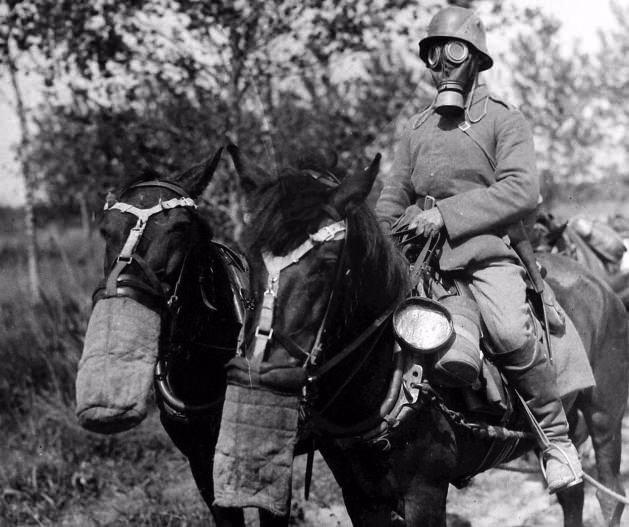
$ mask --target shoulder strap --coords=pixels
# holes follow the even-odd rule
[[[498,97],[492,93],[489,93],[488,97],[493,101],[500,104],[509,110],[516,110],[517,108],[511,104]]]
[[[412,118],[412,128],[415,129],[419,128],[428,118],[432,112],[433,105],[431,104],[424,109],[418,114]]]
[[[496,167],[496,161],[494,155],[488,151],[488,150],[483,144],[480,138],[479,138],[471,124],[466,120],[459,123],[458,128],[463,132],[479,147],[486,157],[493,171],[495,171]]]

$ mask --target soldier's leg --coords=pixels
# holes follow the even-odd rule
[[[523,269],[511,260],[490,261],[483,265],[469,270],[471,290],[477,302],[494,347],[493,360],[523,397],[553,447],[545,450],[547,484],[551,493],[581,481],[582,472],[576,450],[568,437],[568,426],[566,416],[558,394],[554,369],[547,358],[545,349],[538,337],[526,300],[526,288]]]

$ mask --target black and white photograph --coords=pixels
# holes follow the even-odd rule
[[[629,527],[629,522],[629,331],[629,1],[609,0],[1,0],[0,5],[0,527]]]

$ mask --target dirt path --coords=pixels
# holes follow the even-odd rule
[[[173,448],[162,452],[149,471],[138,472],[131,477],[121,472],[121,467],[112,463],[111,476],[97,497],[80,501],[63,515],[62,521],[54,524],[64,527],[76,527],[138,525],[196,527],[212,525],[207,509],[199,496],[183,456]],[[494,469],[476,477],[467,488],[458,490],[451,486],[448,501],[449,527],[554,527],[562,524],[562,513],[556,498],[547,494],[538,474],[525,474]],[[293,525],[324,527],[350,527],[351,523],[342,504],[341,492],[322,458],[318,454],[315,458],[314,474],[309,502],[303,499],[305,456],[297,459],[294,466],[294,486],[292,511]],[[584,516],[586,527],[597,527],[603,525],[594,489],[587,484]],[[625,440],[624,456],[621,471],[625,488],[629,490],[629,418],[622,433]],[[585,467],[594,477],[592,454],[590,449],[585,455]],[[152,431],[162,441],[169,441],[157,424],[153,422]],[[249,525],[257,525],[255,511],[250,510],[245,513]],[[535,467],[535,460],[515,462],[520,466]],[[629,527],[629,512],[625,512],[622,525]],[[43,521],[41,525],[52,525]]]
[[[448,512],[458,521],[452,521],[448,524],[462,527],[467,523],[472,527],[556,527],[562,524],[562,510],[556,498],[547,494],[539,474],[526,474],[495,469],[477,476],[467,488],[459,490],[451,486],[448,499]],[[295,510],[303,515],[303,525],[327,527],[350,527],[351,523],[341,503],[340,491],[321,458],[317,458],[311,500],[306,503],[301,495],[300,475],[304,470],[304,460],[297,460],[295,466],[296,487],[294,497],[298,504]],[[584,519],[586,527],[603,526],[600,510],[593,486],[585,485]],[[625,489],[629,489],[629,422],[625,422],[623,431],[624,443],[621,472]],[[592,476],[596,477],[591,449],[586,445],[584,456],[584,466]],[[528,468],[536,468],[536,459],[516,461],[513,465]],[[625,510],[621,526],[629,527],[629,511]]]

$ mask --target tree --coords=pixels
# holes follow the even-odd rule
[[[373,140],[375,132],[392,119],[397,97],[411,97],[417,77],[407,73],[413,68],[402,60],[396,65],[384,35],[396,33],[407,40],[408,28],[390,29],[396,19],[417,20],[418,7],[407,1],[378,1],[350,0],[341,3],[329,1],[227,2],[126,2],[104,1],[94,5],[84,0],[67,5],[72,30],[55,29],[50,36],[41,21],[45,16],[60,24],[55,2],[28,2],[33,11],[15,17],[29,35],[24,45],[36,48],[42,57],[39,69],[45,72],[50,95],[40,110],[38,152],[31,158],[41,166],[46,188],[58,196],[77,196],[117,180],[119,172],[136,172],[141,161],[161,169],[181,165],[188,152],[174,144],[197,144],[198,150],[212,138],[221,137],[226,131],[261,158],[268,149],[281,156],[282,146],[312,139],[301,124],[287,128],[287,116],[308,116],[309,127],[315,121],[318,138],[327,137],[344,151],[343,156],[358,164],[358,141]],[[240,223],[238,197],[233,175],[224,171],[216,180],[209,198],[216,209],[224,212],[233,229]],[[365,73],[392,77],[372,85],[363,75],[336,81],[335,74],[350,54],[364,64]],[[62,148],[76,157],[64,167],[54,153]],[[274,148],[262,148],[258,137],[272,136]],[[213,131],[203,127],[203,113],[212,117]],[[182,114],[188,117],[188,123],[174,122]],[[368,106],[377,100],[383,103],[376,108]],[[193,131],[200,128],[206,139]]]
[[[626,185],[629,183],[629,174],[627,170],[629,163],[629,154],[627,150],[627,145],[629,141],[629,103],[627,96],[629,89],[629,65],[626,59],[629,48],[629,8],[626,4],[619,1],[612,1],[611,6],[617,26],[601,33],[601,46],[596,58],[596,70],[592,73],[595,81],[592,93],[597,94],[597,98],[600,102],[592,116],[591,121],[598,123],[605,131],[605,173]]]
[[[532,126],[537,152],[537,164],[542,180],[544,197],[549,205],[565,191],[568,185],[595,180],[604,173],[598,153],[606,132],[603,123],[592,117],[599,112],[603,99],[596,97],[596,66],[590,55],[577,51],[576,47],[564,49],[558,34],[562,24],[540,8],[523,8],[512,3],[494,2],[488,18],[489,32],[508,28],[510,44],[497,53],[495,69],[498,77],[507,81],[495,88],[500,95],[506,94],[509,101],[517,105]]]

